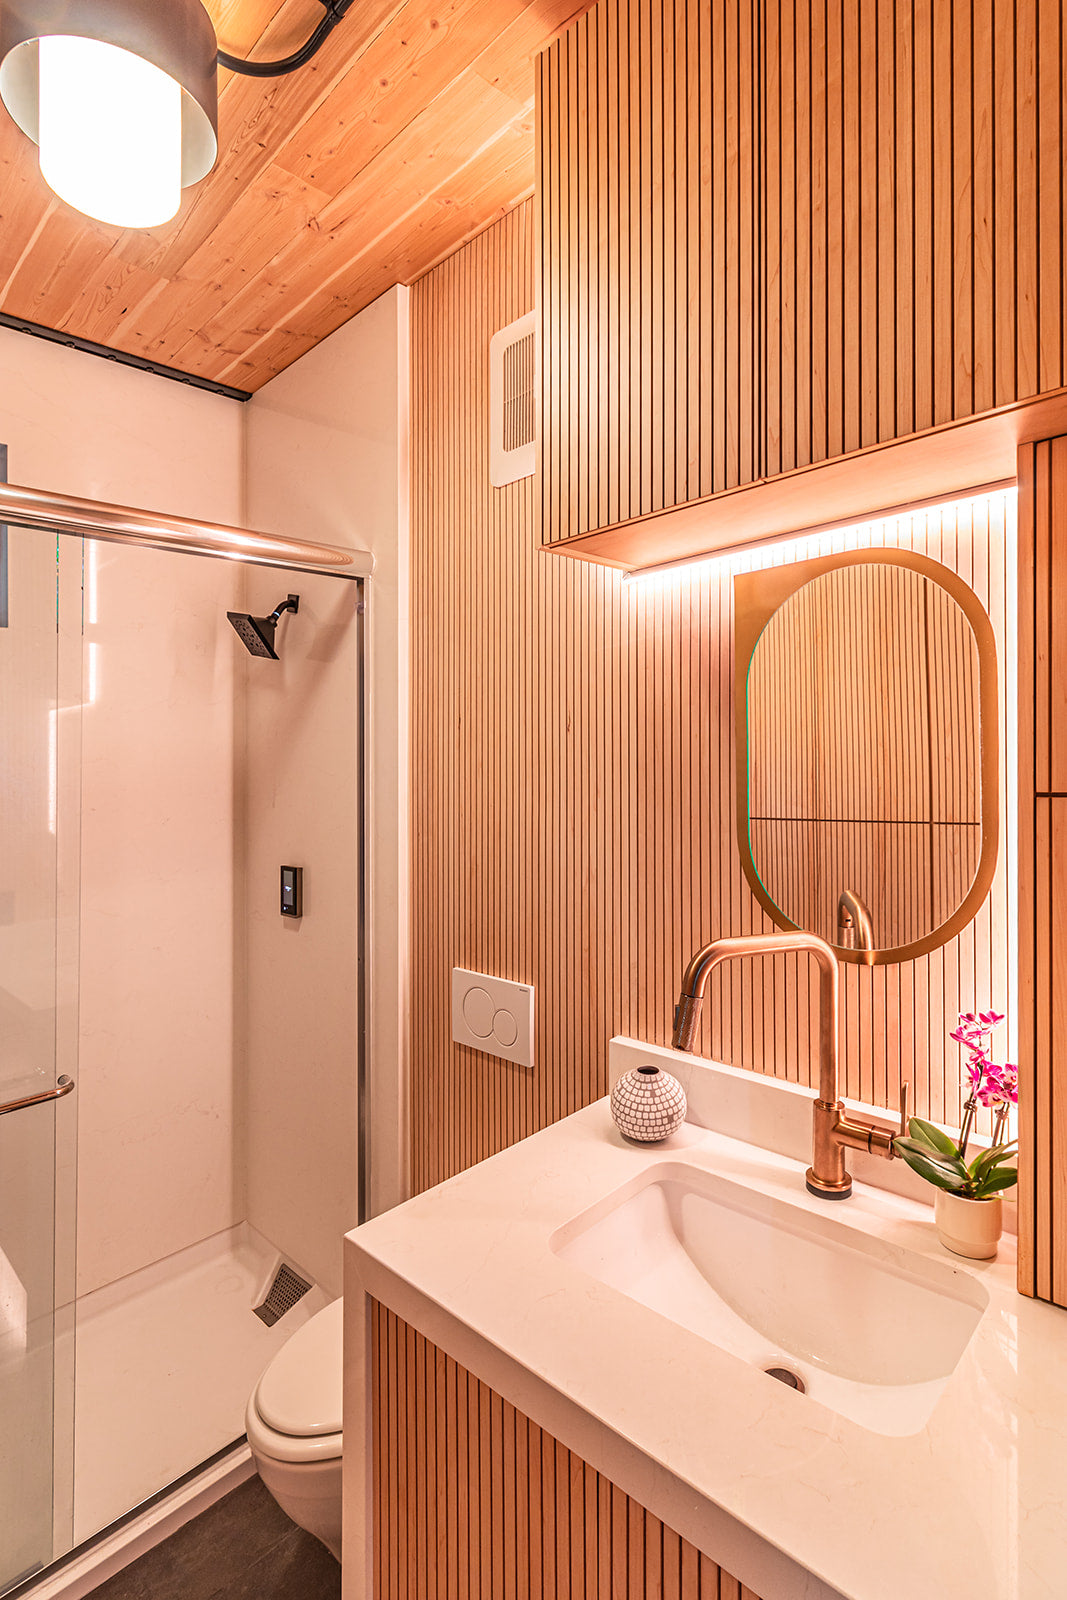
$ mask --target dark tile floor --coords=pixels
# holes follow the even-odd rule
[[[93,1592],[92,1600],[340,1600],[341,1568],[322,1544],[287,1519],[256,1476],[224,1498]]]

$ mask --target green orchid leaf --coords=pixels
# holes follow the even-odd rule
[[[953,1150],[951,1155],[933,1151],[921,1141],[907,1137],[897,1137],[893,1142],[895,1151],[911,1164],[910,1158],[915,1157],[941,1169],[960,1183],[966,1183],[969,1177],[969,1172],[966,1165]]]
[[[912,1138],[925,1144],[942,1155],[956,1155],[956,1145],[948,1134],[933,1124],[917,1117],[912,1117],[909,1121],[909,1134]]]
[[[960,1193],[966,1188],[967,1180],[945,1166],[935,1163],[927,1156],[911,1150],[902,1150],[901,1155],[911,1169],[924,1179],[940,1189],[954,1193]],[[899,1144],[904,1141],[895,1141]]]
[[[1017,1182],[1017,1172],[1015,1168],[996,1170],[982,1180],[978,1187],[977,1198],[984,1198],[997,1192],[1014,1186]]]
[[[898,1137],[906,1138],[914,1145],[927,1149],[932,1154],[941,1156],[949,1153],[923,1135],[918,1118],[909,1120],[909,1133]]]
[[[994,1170],[1005,1162],[1013,1159],[1017,1153],[1016,1143],[1006,1145],[998,1146],[980,1153],[970,1165],[969,1170],[973,1178],[979,1178]]]

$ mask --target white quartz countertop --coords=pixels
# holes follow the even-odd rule
[[[852,1199],[835,1207],[835,1218],[881,1240],[975,1275],[988,1297],[988,1307],[923,1431],[902,1438],[877,1434],[770,1380],[765,1374],[561,1259],[549,1243],[557,1230],[658,1163],[690,1163],[817,1213],[826,1206],[804,1190],[804,1163],[689,1122],[658,1147],[634,1147],[619,1137],[604,1099],[354,1231],[348,1238],[349,1259],[366,1291],[394,1309],[768,1600],[808,1600],[834,1595],[865,1600],[1067,1600],[1067,1314],[1016,1293],[1014,1240],[1005,1235],[996,1263],[969,1263],[946,1253],[936,1241],[930,1206],[859,1183]]]

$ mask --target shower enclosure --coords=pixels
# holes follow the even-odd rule
[[[260,1370],[299,1323],[340,1292],[340,1236],[357,1218],[361,1044],[362,585],[332,551],[76,503],[0,488],[0,514],[12,524],[0,543],[0,1594],[14,1591],[223,1451],[239,1461],[245,1402]],[[277,625],[277,660],[247,656],[226,612],[267,613],[288,586],[301,600]],[[280,917],[278,866],[305,867],[305,917]],[[289,1292],[279,1307],[269,1290],[282,1272]]]

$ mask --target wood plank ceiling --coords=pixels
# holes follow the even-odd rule
[[[409,283],[534,190],[534,55],[590,5],[590,0],[359,0],[310,65],[273,81],[220,74],[220,160],[208,180],[186,192],[178,218],[157,230],[122,230],[89,220],[56,199],[40,177],[34,147],[0,108],[0,311],[248,391],[257,389],[395,283]],[[206,0],[224,50],[261,60],[281,56],[304,40],[322,15],[318,0]]]

